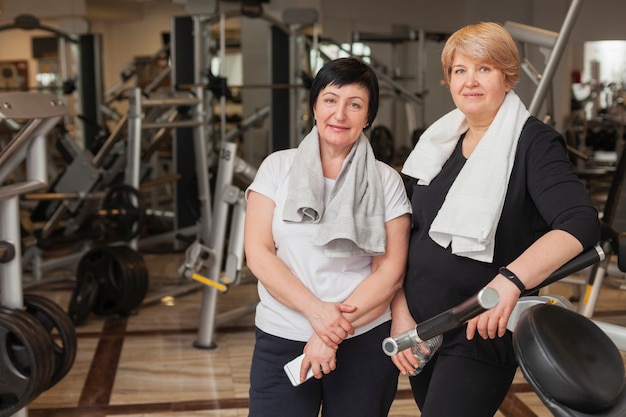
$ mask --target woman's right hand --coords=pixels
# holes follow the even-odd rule
[[[357,307],[345,304],[320,301],[312,306],[307,311],[306,315],[315,332],[326,345],[333,349],[337,349],[338,345],[346,338],[350,335],[354,334],[354,329],[350,321],[346,319],[343,313],[351,313],[355,311]]]

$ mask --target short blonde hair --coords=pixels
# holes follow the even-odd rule
[[[449,86],[453,59],[457,53],[472,59],[484,62],[494,66],[503,72],[507,85],[512,88],[516,85],[519,79],[520,61],[517,45],[506,29],[498,23],[490,22],[481,22],[476,24],[468,25],[454,32],[446,42],[441,55],[441,60],[444,78],[441,85]]]

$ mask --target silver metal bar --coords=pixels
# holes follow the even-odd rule
[[[164,106],[192,106],[196,105],[201,98],[190,96],[185,97],[179,96],[173,97],[164,97],[154,98],[156,97],[143,98],[141,101],[141,107]]]
[[[207,242],[207,246],[214,250],[216,257],[213,267],[209,269],[208,278],[216,280],[220,277],[223,255],[225,235],[227,223],[229,204],[223,197],[225,190],[232,183],[237,144],[223,141],[220,150],[215,194],[213,204],[213,219]],[[210,348],[214,346],[213,338],[215,327],[217,295],[217,290],[210,286],[206,286],[203,290],[198,338],[194,345],[197,347]]]
[[[253,166],[241,158],[237,157],[235,167],[235,173],[243,176],[251,182],[253,181],[257,173],[257,169]]]
[[[142,108],[142,101],[141,90],[137,87],[130,90],[129,103],[129,131],[127,143],[127,151],[125,178],[125,183],[132,186],[137,189],[139,188],[140,165],[141,151],[141,130],[145,127],[142,121],[143,117]]]
[[[128,124],[128,115],[124,114],[119,120],[113,131],[109,136],[98,152],[93,159],[93,163],[95,167],[101,167],[106,157],[109,153],[113,146],[119,139],[122,133],[126,128]]]
[[[527,25],[509,21],[506,21],[503,26],[511,35],[514,39],[519,41],[549,48],[553,48],[559,33]]]
[[[4,149],[0,150],[0,184],[4,181],[8,175],[12,174],[15,170],[23,161],[26,156],[27,149],[26,148],[32,138],[33,134],[37,131],[37,127],[42,123],[42,120],[33,120],[26,123],[22,128],[11,140]]]
[[[169,77],[171,73],[171,67],[168,66],[161,71],[144,89],[144,91],[149,93],[155,90],[161,83],[161,82]]]
[[[142,96],[140,88],[136,87],[131,90],[129,98],[129,129],[127,142],[125,178],[125,184],[132,186],[135,190],[139,190],[140,184],[141,152],[141,132],[143,127]],[[134,238],[129,244],[132,249],[138,249],[138,239]]]
[[[151,129],[167,128],[169,127],[173,128],[182,127],[198,127],[198,125],[203,123],[193,120],[177,120],[179,121],[163,122],[148,122],[142,124],[142,129],[146,130]]]
[[[228,252],[225,262],[225,266],[224,283],[228,285],[238,284],[240,280],[240,272],[243,266],[244,257],[244,226],[246,205],[243,191],[239,191],[237,201],[233,206],[230,231],[229,232]]]
[[[10,262],[0,263],[0,305],[12,308],[21,309],[23,306],[21,259],[21,255],[19,211],[19,199],[16,194],[8,198],[0,199],[0,240],[5,240],[14,246],[15,253],[14,257]]]
[[[245,119],[235,128],[229,130],[225,138],[226,141],[232,141],[244,131],[260,121],[268,117],[270,113],[270,108],[271,107],[267,106],[256,111]]]
[[[352,42],[379,42],[396,43],[413,41],[417,41],[420,39],[418,31],[410,30],[408,32],[386,33],[361,32],[357,31],[353,31],[351,35],[352,38]]]
[[[47,183],[36,180],[32,180],[24,182],[2,186],[0,186],[0,199],[10,198],[16,196],[26,193],[38,191],[44,189],[47,185]]]
[[[209,238],[208,231],[211,230],[212,224],[211,215],[212,211],[211,206],[211,196],[209,172],[209,165],[207,161],[208,150],[206,145],[204,115],[205,115],[204,106],[204,100],[200,99],[194,108],[193,114],[194,120],[197,124],[193,131],[194,150],[196,173],[197,177],[198,197],[200,204],[200,218],[204,241],[207,242]],[[202,87],[197,86],[194,91],[201,99],[204,93]]]
[[[582,0],[573,0],[571,4],[553,48],[536,91],[529,106],[529,112],[536,116],[546,96],[557,68],[566,46],[569,37],[578,14],[582,5]]]

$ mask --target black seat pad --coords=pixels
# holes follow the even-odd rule
[[[587,318],[566,308],[547,304],[541,304],[530,308],[521,315],[513,334],[513,340],[516,353],[523,374],[545,404],[551,408],[558,406],[573,412],[554,415],[572,416],[595,415],[617,406],[626,407],[624,364],[620,352],[612,341],[597,325]]]

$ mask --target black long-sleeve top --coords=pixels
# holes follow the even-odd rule
[[[418,323],[467,300],[493,279],[499,268],[510,263],[543,234],[552,229],[564,230],[578,239],[586,249],[600,240],[600,226],[597,211],[569,161],[564,139],[559,133],[536,118],[531,116],[525,124],[520,136],[502,213],[497,227],[493,263],[487,263],[453,255],[450,248],[442,248],[429,238],[428,230],[444,200],[449,189],[466,161],[461,152],[462,137],[440,173],[427,186],[417,185],[415,180],[410,182],[409,187],[413,209],[413,223],[405,283],[405,292],[411,313]],[[467,342],[465,335],[465,326],[445,334],[440,352],[465,356],[505,366],[516,366],[509,331],[505,337],[486,341],[479,337]]]

